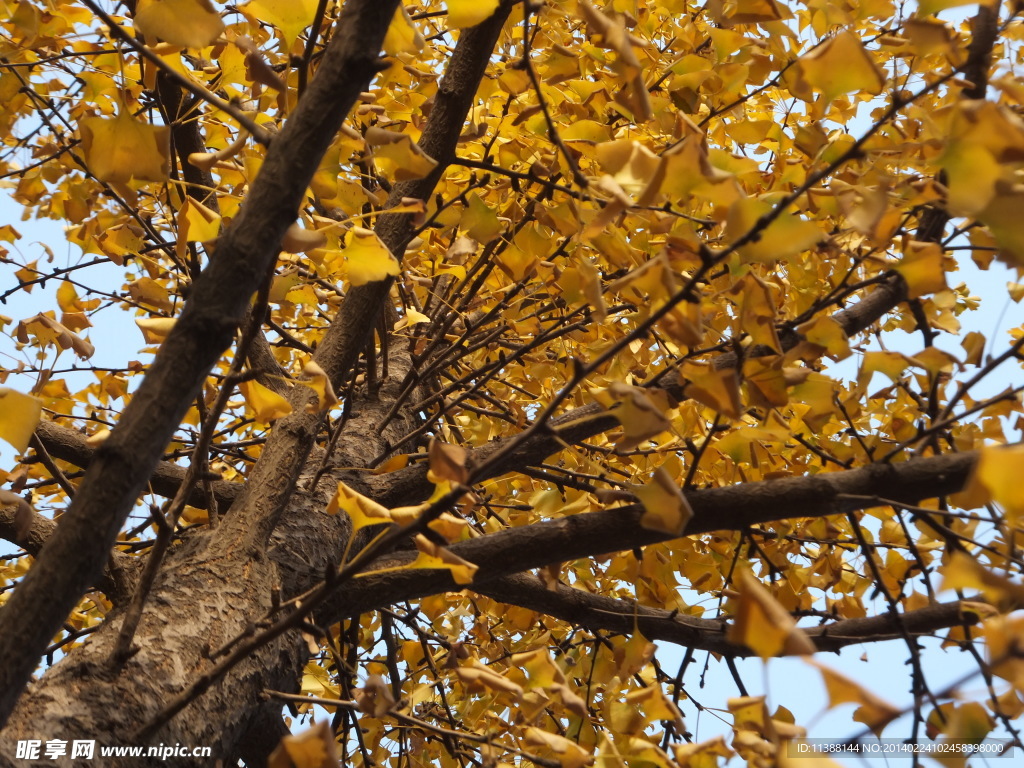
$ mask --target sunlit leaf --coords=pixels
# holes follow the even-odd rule
[[[555,754],[560,763],[562,768],[581,768],[592,763],[593,759],[589,752],[573,741],[562,736],[545,731],[535,727],[527,727],[524,736],[525,743],[538,747],[546,748]]]
[[[239,383],[239,388],[249,407],[252,411],[257,422],[267,424],[291,413],[292,409],[287,399],[256,381],[253,380]]]
[[[150,344],[162,342],[170,332],[176,322],[176,318],[151,317],[146,318],[138,318],[135,322],[142,332],[145,342]]]
[[[268,768],[332,768],[338,765],[339,757],[334,735],[327,720],[321,720],[317,725],[297,735],[286,735],[267,761]]]
[[[863,354],[860,373],[858,380],[866,383],[874,372],[881,372],[893,382],[897,382],[911,361],[905,355],[896,352],[882,351],[870,351]]]
[[[154,126],[122,114],[114,118],[87,117],[80,122],[83,149],[90,172],[102,181],[123,183],[134,179],[140,181],[163,181],[168,178],[170,129],[165,126]]]
[[[821,673],[829,698],[829,707],[833,708],[846,703],[858,704],[858,708],[854,714],[854,719],[868,726],[876,736],[881,736],[884,727],[902,714],[900,709],[888,703],[851,678],[812,659],[806,659],[807,663],[817,668]]]
[[[359,286],[399,274],[400,269],[399,263],[376,234],[372,231],[356,227],[351,231],[349,241],[343,252],[345,276],[352,286]]]
[[[919,0],[918,5],[918,12],[922,15],[931,15],[947,9],[972,4],[971,0]],[[992,5],[991,1],[982,4]]]
[[[479,195],[471,194],[466,196],[467,206],[463,213],[460,226],[470,238],[482,244],[488,243],[500,234],[504,226],[499,222],[497,213],[481,200]]]
[[[202,48],[211,44],[223,32],[224,26],[219,15],[208,0],[139,0],[134,15],[135,24],[142,33],[176,45],[193,48]]]
[[[946,285],[943,250],[939,244],[911,241],[906,245],[903,259],[894,266],[907,283],[908,294],[909,298],[915,298],[944,289]]]
[[[693,398],[732,419],[739,418],[742,408],[738,379],[735,368],[724,367],[720,368],[713,365],[703,365],[691,362],[683,367],[681,373],[686,380],[685,389],[687,396]]]
[[[671,424],[662,409],[642,389],[619,382],[613,382],[607,390],[617,403],[613,412],[623,426],[623,436],[615,446],[621,451],[631,450],[643,442],[669,429]]]
[[[363,686],[355,691],[353,697],[360,711],[372,717],[381,717],[392,709],[396,703],[390,687],[381,675],[370,675]]]
[[[37,398],[23,394],[7,387],[0,387],[0,438],[14,447],[19,453],[24,454],[27,449],[32,435],[41,418],[42,402]]]
[[[499,0],[445,0],[448,11],[448,23],[450,27],[459,28],[476,26],[494,14],[499,4]]]
[[[727,234],[732,241],[756,232],[752,241],[740,247],[739,252],[744,262],[767,262],[784,261],[812,247],[824,239],[824,235],[814,223],[803,219],[787,211],[782,213],[767,226],[761,225],[762,218],[772,210],[768,203],[752,198],[741,198],[730,207],[727,222]]]
[[[400,5],[396,11],[385,36],[383,49],[387,55],[394,55],[400,53],[414,54],[422,50],[425,42],[422,36],[410,18],[404,6]]]
[[[1016,445],[1007,447],[987,447],[982,450],[974,471],[974,476],[977,482],[988,491],[990,498],[1001,505],[1014,520],[1024,519],[1024,483],[1020,482],[1024,468],[1024,446]]]
[[[305,378],[299,382],[311,388],[317,395],[317,403],[307,405],[307,411],[314,412],[330,409],[340,402],[326,373],[315,361],[310,360],[304,365],[302,373]]]
[[[455,671],[457,676],[469,691],[480,691],[487,690],[498,693],[510,693],[517,697],[523,694],[523,688],[517,683],[493,671],[478,661],[474,659],[468,664],[457,667]]]
[[[800,58],[794,77],[820,93],[827,103],[839,96],[856,91],[872,94],[881,93],[885,83],[885,75],[872,58],[856,35],[848,31],[843,31]]]
[[[836,360],[843,360],[851,354],[848,338],[841,325],[831,317],[818,316],[813,320],[798,327],[799,331],[807,341],[822,348],[826,354]]]
[[[738,584],[740,594],[734,622],[727,632],[728,640],[748,647],[763,659],[781,655],[801,655],[815,653],[814,645],[802,630],[798,628],[794,619],[759,581],[748,570],[740,570]]]
[[[681,489],[678,481],[671,477],[664,467],[658,467],[653,474],[650,482],[644,485],[634,487],[634,493],[640,500],[645,510],[640,521],[642,527],[672,535],[682,535],[689,520],[693,517],[693,513]]]
[[[775,351],[781,351],[775,328],[776,308],[770,288],[765,281],[752,272],[745,274],[733,287],[731,293],[740,295],[739,329],[750,336],[753,343],[766,346]]]
[[[185,202],[179,210],[177,215],[178,229],[178,241],[176,251],[180,257],[184,255],[187,249],[187,242],[198,242],[203,243],[215,240],[219,232],[221,224],[221,217],[213,210],[191,198],[187,198]]]
[[[280,30],[286,47],[290,48],[299,35],[313,22],[319,0],[250,0],[250,2],[238,7],[239,11],[248,14],[257,19],[271,24]]]
[[[398,181],[406,181],[422,178],[431,173],[438,162],[431,158],[407,135],[371,126],[366,132],[366,144],[371,147],[375,161],[383,161],[382,166]]]

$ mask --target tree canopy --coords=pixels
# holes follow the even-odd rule
[[[0,58],[0,182],[30,218],[63,225],[67,243],[27,244],[16,222],[0,224],[1,300],[32,310],[3,320],[0,435],[18,454],[2,471],[0,537],[11,543],[0,566],[0,766],[28,739],[211,746],[209,763],[178,755],[152,764],[423,767],[658,768],[785,764],[805,731],[778,690],[770,703],[735,665],[743,657],[805,656],[808,671],[868,734],[977,744],[993,731],[1020,742],[1014,720],[1024,713],[1023,447],[1015,445],[1023,386],[990,386],[1020,378],[1024,327],[993,337],[960,328],[969,313],[994,313],[1024,296],[1024,100],[1019,3],[735,0],[447,0],[254,0],[224,7],[205,0],[4,0]],[[880,643],[902,646],[910,669],[898,690],[871,690],[824,655]],[[934,653],[970,658],[971,675],[943,688],[931,681]],[[978,297],[956,272],[967,264],[1005,274],[1008,288]],[[709,664],[731,669],[736,693],[711,700],[700,684]],[[692,724],[707,709],[719,712],[718,728]]]

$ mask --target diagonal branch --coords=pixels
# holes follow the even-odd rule
[[[858,469],[688,492],[686,497],[694,513],[683,535],[695,535],[720,530],[743,530],[749,526],[787,519],[841,514],[877,504],[877,496],[910,504],[961,491],[977,459],[976,451],[910,460],[899,464],[874,464]],[[483,585],[497,578],[551,564],[641,547],[678,537],[642,527],[643,506],[635,504],[507,529],[450,546],[451,552],[478,566],[476,580]],[[335,597],[319,620],[328,623],[400,601],[465,588],[452,582],[449,572],[402,568],[414,560],[414,553],[402,552],[374,562],[373,569],[396,569],[365,574],[346,587],[345,594]]]

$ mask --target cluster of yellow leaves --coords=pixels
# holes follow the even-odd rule
[[[916,354],[861,350],[832,316],[845,287],[895,269],[933,327],[956,333],[956,316],[977,303],[946,279],[956,264],[944,247],[913,235],[923,210],[943,205],[970,228],[976,258],[1024,264],[1022,89],[1010,78],[997,78],[989,101],[958,100],[956,81],[910,105],[855,150],[860,124],[883,115],[890,101],[964,61],[964,31],[929,15],[963,2],[920,2],[916,18],[899,20],[890,0],[853,3],[713,0],[697,10],[678,0],[531,3],[531,56],[523,63],[522,29],[508,25],[434,199],[400,204],[424,226],[405,254],[391,253],[371,229],[392,183],[429,177],[439,166],[418,144],[454,38],[494,14],[498,0],[454,0],[398,9],[383,46],[391,60],[332,143],[313,180],[270,287],[271,320],[300,343],[273,347],[279,362],[306,388],[309,410],[328,410],[340,402],[325,374],[294,347],[312,347],[348,289],[394,276],[402,339],[418,354],[435,342],[460,345],[451,380],[488,370],[480,396],[450,407],[426,458],[439,494],[468,481],[465,449],[519,433],[577,370],[659,312],[650,332],[633,339],[565,401],[568,408],[599,401],[622,427],[557,455],[557,467],[572,476],[618,480],[626,498],[641,501],[643,527],[679,537],[692,515],[682,483],[711,487],[825,471],[915,441],[927,397],[940,398],[962,364],[934,346]],[[34,97],[66,102],[88,177],[56,137],[40,139],[12,184],[16,199],[37,215],[65,220],[73,245],[126,269],[123,295],[148,345],[165,339],[191,277],[185,265],[208,255],[261,169],[264,151],[225,113],[198,102],[194,113],[209,149],[187,159],[211,174],[217,205],[185,195],[164,120],[150,107],[156,70],[127,49],[73,34],[95,20],[75,3],[14,3],[0,54],[33,75],[0,74],[5,136],[22,116],[36,120]],[[274,129],[295,106],[305,37],[317,11],[317,0],[250,0],[226,14],[206,0],[139,0],[132,17],[120,19],[170,68]],[[811,609],[818,589],[834,616],[863,616],[870,579],[834,547],[810,544],[852,536],[848,522],[815,520],[783,525],[758,546],[784,574],[768,591],[742,566],[735,584],[733,639],[764,657],[810,648],[788,612]],[[722,535],[651,548],[639,562],[630,554],[554,567],[547,578],[614,594],[626,583],[641,603],[700,612],[675,587],[721,595],[737,541]],[[646,645],[614,645],[618,659],[594,661],[616,737],[602,743],[581,724],[582,744],[530,725],[521,742],[574,768],[607,750],[608,760],[661,764],[640,734],[656,720],[674,720],[670,706],[622,682],[644,669]],[[127,396],[138,364],[71,395],[61,378],[1,392],[0,437],[24,452],[42,406],[79,414]],[[487,486],[493,508],[472,522],[486,532],[597,508],[604,498],[550,481],[515,475]],[[546,699],[581,718],[571,685],[551,658],[525,654],[528,681],[479,662],[460,665],[458,677],[476,693],[510,696],[529,713]],[[16,338],[25,348],[93,354],[83,334],[100,302],[62,281],[56,295],[62,315],[40,313],[17,324]],[[1014,525],[1022,518],[1019,449],[985,452],[964,505],[996,502]],[[250,379],[224,419],[230,439],[243,440],[290,413],[295,399]],[[908,609],[926,598],[904,587],[911,565],[936,563],[936,539],[925,536],[912,559],[901,527],[879,516],[877,538],[888,545],[883,579]],[[348,513],[357,528],[414,524],[425,507],[386,508],[341,484],[329,510]],[[742,756],[774,756],[786,719],[738,703],[736,749]],[[489,608],[497,627],[464,609],[481,645],[520,642],[537,618],[530,611]],[[411,568],[447,569],[458,584],[471,584],[476,567],[422,536]],[[980,422],[950,432],[959,449],[1002,438],[1001,422],[1017,407],[1007,402],[986,409]],[[89,62],[77,74],[83,96],[65,97],[47,59],[56,50]],[[332,753],[322,733],[278,755],[279,765],[318,765]],[[731,754],[723,742],[677,747],[680,764],[710,765]],[[461,630],[454,597],[423,604],[439,628],[454,637]],[[449,543],[471,536],[468,522],[448,514],[430,524]],[[1008,587],[962,569],[961,584],[1005,600]],[[678,404],[647,383],[669,368],[688,400]],[[847,682],[826,676],[840,700],[885,712]],[[827,366],[859,353],[857,382],[842,383]],[[837,174],[791,198],[814,173],[845,157]],[[966,338],[964,366],[981,364],[987,340]],[[364,713],[377,717],[387,699],[368,683]],[[913,329],[916,320],[900,308],[883,328]],[[28,289],[43,272],[33,261],[15,273]],[[461,339],[491,313],[484,343]],[[139,207],[138,219],[108,203],[115,195]],[[246,461],[227,459],[224,476],[244,476]],[[894,386],[868,395],[874,372]],[[700,283],[680,301],[679,291],[699,272]],[[409,463],[404,455],[379,468],[384,473]],[[952,529],[971,536],[973,523],[955,520]],[[476,294],[459,294],[472,273]]]

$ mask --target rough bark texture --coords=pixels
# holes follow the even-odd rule
[[[377,393],[354,397],[353,413],[327,464],[331,467],[313,489],[307,489],[323,456],[314,454],[267,549],[249,546],[246,530],[224,526],[192,536],[172,550],[153,589],[135,641],[136,653],[122,668],[110,664],[121,620],[112,618],[80,648],[70,654],[30,687],[0,737],[0,763],[14,755],[14,741],[58,733],[64,738],[95,738],[98,733],[113,744],[136,744],[133,734],[150,720],[168,700],[209,670],[211,652],[228,642],[269,611],[275,587],[285,600],[319,583],[330,564],[336,564],[351,532],[347,517],[324,514],[340,479],[355,487],[362,485],[359,474],[346,468],[357,466],[416,425],[400,419],[382,431],[376,428],[409,367],[407,349],[394,348],[388,363],[394,374]],[[283,734],[279,703],[262,696],[263,690],[296,691],[309,650],[297,630],[258,651],[170,723],[149,743],[207,745],[222,759],[241,754],[256,766]],[[138,758],[108,764],[140,765]],[[168,765],[194,765],[191,760],[169,761]]]

